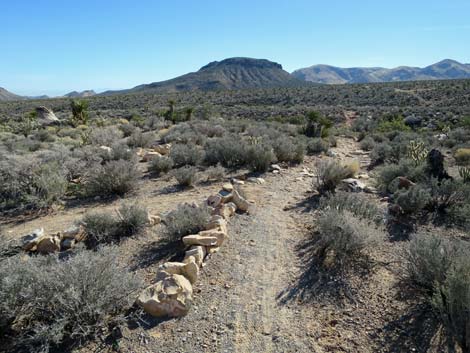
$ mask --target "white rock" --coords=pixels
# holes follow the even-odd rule
[[[145,312],[153,316],[158,317],[168,316],[171,317],[180,317],[187,314],[191,306],[193,299],[193,293],[191,283],[184,276],[176,274],[172,274],[161,280],[155,284],[145,289],[140,295],[137,300],[137,304],[141,306]]]

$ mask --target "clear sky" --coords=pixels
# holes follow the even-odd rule
[[[358,66],[376,66],[393,67],[401,65],[425,66],[449,57],[465,63],[470,63],[470,0],[396,0],[392,1],[340,0],[319,1],[315,0],[197,0],[76,0],[26,0],[0,1],[0,22],[3,28],[0,38],[0,86],[18,94],[29,95],[49,94],[54,95],[67,93],[72,90],[129,88],[139,84],[159,81],[197,70],[208,62],[235,56],[264,58],[281,63],[287,71],[322,63],[345,67]]]

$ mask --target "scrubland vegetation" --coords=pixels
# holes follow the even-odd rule
[[[83,248],[74,249],[65,255],[27,256],[19,250],[16,242],[3,236],[0,240],[0,345],[12,351],[43,351],[85,345],[91,340],[113,334],[131,312],[136,291],[142,287],[142,281],[120,258],[119,243],[144,233],[149,211],[144,206],[125,200],[138,193],[143,184],[156,180],[170,180],[180,191],[223,180],[231,173],[259,176],[269,171],[274,162],[286,167],[299,165],[307,158],[316,158],[312,187],[316,201],[314,211],[306,216],[314,224],[312,232],[314,263],[335,278],[346,278],[352,270],[377,264],[372,252],[395,240],[405,243],[400,269],[403,284],[416,292],[421,301],[429,304],[447,334],[466,352],[470,350],[467,328],[470,323],[470,252],[468,235],[470,231],[470,85],[468,81],[411,83],[316,87],[266,90],[95,97],[81,101],[56,100],[0,103],[0,213],[6,224],[27,217],[51,214],[58,208],[69,209],[92,202],[106,203],[119,198],[122,202],[117,212],[89,211],[76,222],[84,226],[87,236]],[[360,168],[356,162],[337,160],[331,150],[339,138],[354,138],[359,148],[367,153],[371,160],[367,173],[375,182],[375,191],[354,193],[341,190],[344,179],[356,178]],[[160,235],[168,243],[178,244],[182,237],[202,230],[210,215],[210,210],[186,204],[168,213],[163,218],[165,226]],[[61,123],[44,125],[32,111],[35,106],[44,104],[53,109]],[[171,143],[171,151],[165,155],[149,155],[145,163],[141,161],[152,148]],[[354,118],[347,118],[343,111],[355,111]]]

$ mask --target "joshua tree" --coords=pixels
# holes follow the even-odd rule
[[[75,126],[81,125],[79,124],[87,125],[88,121],[88,102],[84,100],[72,100],[70,106],[71,106],[72,114],[72,124]]]

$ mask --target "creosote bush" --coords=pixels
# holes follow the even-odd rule
[[[173,242],[179,241],[186,235],[196,234],[205,229],[206,226],[210,219],[210,209],[205,205],[200,206],[188,204],[181,204],[174,210],[167,214],[164,218],[164,223],[166,227],[165,235],[168,241]]]
[[[84,225],[87,236],[86,241],[87,247],[94,248],[99,244],[104,244],[118,242],[124,238],[133,236],[142,232],[148,222],[148,212],[145,208],[137,204],[123,204],[115,213],[105,212],[86,214],[80,223]]]
[[[91,251],[82,251],[64,260],[52,255],[25,258],[14,256],[0,262],[0,339],[3,349],[10,351],[45,352],[52,350],[60,351],[85,344],[88,340],[103,336],[124,322],[126,311],[131,307],[142,284],[141,280],[129,271],[118,259],[118,249],[110,247]]]

